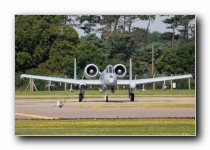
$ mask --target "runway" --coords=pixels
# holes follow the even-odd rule
[[[160,104],[164,104],[168,105],[173,104],[195,104],[195,97],[139,97],[141,98],[136,98],[134,102],[130,102],[127,98],[114,98],[107,103],[102,99],[84,99],[83,102],[80,102],[76,99],[68,99],[64,100],[64,105],[62,108],[54,107],[57,101],[63,101],[63,99],[45,99],[15,100],[15,119],[68,119],[91,118],[195,118],[196,110],[195,108],[185,108],[181,107],[175,108],[158,108],[140,107],[143,105],[148,105],[152,104],[156,105]]]

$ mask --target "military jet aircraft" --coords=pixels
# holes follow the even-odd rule
[[[130,58],[129,79],[122,79],[126,74],[126,67],[122,64],[116,64],[115,66],[109,65],[107,65],[104,71],[100,72],[98,68],[95,64],[89,64],[85,67],[84,72],[85,77],[89,80],[85,80],[77,79],[76,76],[76,57],[74,60],[74,79],[70,79],[55,77],[39,76],[35,75],[23,74],[19,77],[23,78],[27,78],[45,80],[50,81],[67,83],[72,84],[79,85],[80,92],[79,95],[79,103],[80,101],[81,103],[84,98],[84,94],[87,87],[87,86],[91,85],[95,85],[99,86],[99,90],[105,94],[105,99],[107,103],[108,101],[108,90],[107,92],[108,87],[110,87],[112,94],[113,92],[114,94],[116,85],[128,85],[129,87],[129,97],[131,101],[134,101],[134,95],[132,91],[136,88],[136,85],[141,84],[152,83],[159,82],[163,82],[163,88],[166,88],[165,83],[165,81],[170,80],[182,79],[187,78],[192,78],[192,74],[174,76],[162,77],[139,79],[133,80],[132,77],[132,58]],[[96,79],[97,76],[99,76],[99,79]]]

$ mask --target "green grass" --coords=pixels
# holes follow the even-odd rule
[[[195,136],[195,119],[185,119],[170,118],[166,119],[84,119],[62,120],[15,120],[15,135],[141,135],[180,135]]]
[[[59,98],[78,98],[79,90],[75,90],[74,92],[64,91],[38,91],[32,92],[26,91],[16,91],[15,94],[15,98],[17,99],[21,99],[28,98],[26,99],[35,98],[50,98],[54,99]],[[163,96],[171,97],[169,96],[178,97],[194,97],[195,95],[195,90],[165,90],[165,91],[157,89],[158,90],[147,90],[143,92],[140,92],[140,90],[135,90],[133,91],[136,97],[141,96],[148,96],[152,97],[159,96],[165,97]],[[99,92],[98,90],[86,90],[85,93],[85,97],[88,98],[103,98],[104,96],[104,94]],[[109,97],[114,98],[125,98],[123,97],[127,98],[128,96],[128,90],[116,90],[116,92],[115,93],[111,93],[109,90]]]

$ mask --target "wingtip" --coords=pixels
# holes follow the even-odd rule
[[[25,74],[21,74],[20,78],[24,78],[28,75]]]
[[[192,74],[191,73],[191,78],[193,78]]]

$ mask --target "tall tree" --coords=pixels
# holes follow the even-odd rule
[[[183,39],[181,40],[188,41],[190,35],[188,34],[192,34],[191,32],[195,26],[194,22],[190,22],[195,19],[195,15],[184,15],[180,17],[180,21],[178,23],[178,31],[179,31],[181,35],[179,36]]]
[[[172,29],[171,45],[172,48],[174,48],[174,43],[175,29],[176,29],[178,25],[177,26],[179,19],[180,21],[180,17],[182,16],[176,15],[172,16],[174,17],[167,18],[164,20],[162,21],[165,23],[170,25],[170,26],[166,28],[171,29]]]
[[[195,72],[195,41],[190,41],[188,42],[181,42],[172,52],[171,48],[166,48],[161,56],[161,57],[156,60],[155,67],[158,71],[160,73],[169,74],[167,75],[174,74],[182,74],[189,73],[194,74]]]
[[[128,27],[128,32],[130,33],[131,32],[131,28],[133,23],[139,20],[139,18],[135,15],[128,15],[130,16],[126,16],[127,20],[126,24]]]
[[[191,30],[192,32],[194,27],[195,27],[194,23],[191,23],[192,20],[196,18],[195,17],[194,15],[174,15],[173,17],[167,18],[164,20],[163,21],[163,22],[171,25],[172,26],[166,27],[172,29],[171,46],[173,48],[174,48],[175,38],[175,31],[177,28],[177,32],[178,31],[180,35],[179,34],[180,39],[179,40],[183,41],[187,41],[189,38],[189,34]]]
[[[79,23],[78,27],[83,30],[84,30],[84,33],[90,33],[94,31],[97,31],[93,28],[99,23],[101,19],[100,16],[96,15],[78,15],[76,18],[77,21],[78,19]]]
[[[126,28],[128,28],[127,31],[129,33],[131,32],[131,28],[133,23],[139,20],[139,18],[135,15],[102,15],[102,19],[101,19],[100,23],[102,26],[99,30],[105,38],[109,37],[111,34],[122,33],[126,33]]]
[[[111,34],[115,34],[117,33],[117,29],[119,22],[120,16],[118,15],[102,15],[102,20],[101,18],[100,24],[103,26],[99,28],[98,31],[101,32],[102,36],[103,39],[107,39]]]
[[[69,66],[75,56],[75,52],[76,48],[79,43],[78,33],[70,26],[68,25],[60,25],[57,30],[59,31],[59,35],[58,36],[51,46],[49,55],[49,59],[39,65],[39,67],[41,70],[45,70],[45,72],[49,75],[56,75],[63,74],[61,75],[67,74],[68,76],[69,72]]]
[[[118,58],[116,57],[115,57],[117,54],[119,58],[119,54],[120,54],[121,60],[125,61],[129,59],[133,54],[135,50],[135,47],[134,38],[129,35],[123,34],[118,34],[114,36],[109,36],[111,37],[107,40],[109,41],[111,46],[111,50],[110,53],[109,58]]]
[[[60,16],[42,16],[30,15],[26,16],[22,15],[16,15],[15,18],[15,70],[18,71],[25,71],[25,70],[33,67],[37,67],[38,64],[44,61],[48,58],[50,50],[50,48],[52,44],[58,36],[59,32],[57,28],[60,22]]]
[[[152,22],[155,20],[155,15],[144,15],[142,16],[137,16],[142,20],[148,20],[148,23],[147,27],[145,31],[144,38],[145,46],[144,46],[146,50],[147,42],[147,38],[150,24]]]

